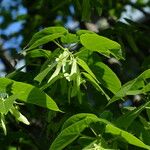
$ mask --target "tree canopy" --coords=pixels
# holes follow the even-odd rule
[[[150,49],[149,45],[150,41],[150,2],[146,0],[63,0],[38,0],[34,1],[20,0],[1,0],[0,31],[0,88],[0,147],[4,150],[24,150],[28,149],[35,150],[60,150],[64,149],[68,150],[77,149],[89,150],[114,149],[128,150],[145,149],[150,149],[150,94]]]

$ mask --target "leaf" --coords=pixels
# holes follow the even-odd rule
[[[145,108],[147,106],[150,104],[150,102],[147,102],[147,103],[141,106],[140,107],[128,112],[117,119],[117,120],[113,123],[119,127],[127,129],[136,118],[136,117],[140,116],[139,115]]]
[[[9,92],[9,88],[10,89],[9,87],[13,84],[13,81],[8,79],[8,80],[5,78],[0,78],[0,95],[1,93],[5,93]]]
[[[55,34],[59,34],[57,33],[64,35],[62,34],[66,34],[68,32],[65,28],[61,27],[47,27],[49,28],[45,28],[35,34],[34,35],[28,45],[30,46],[38,40],[47,35]]]
[[[72,63],[70,75],[70,80],[75,80],[76,79],[78,70],[77,61],[78,60],[74,59],[73,58]]]
[[[61,42],[67,44],[75,43],[79,42],[79,37],[75,35],[77,34],[73,34],[69,33],[61,37]]]
[[[5,123],[6,125],[5,121],[5,118],[3,114],[0,114],[1,125],[4,132],[4,135],[7,135],[7,131],[6,127]]]
[[[85,62],[81,59],[77,58],[77,62],[84,70],[85,71],[93,77],[91,78],[94,78],[96,82],[98,82],[99,84],[99,82],[94,74],[89,67],[86,62]]]
[[[28,57],[34,58],[39,57],[43,57],[50,58],[51,54],[52,53],[48,50],[40,49],[35,49],[31,51],[28,51],[26,55]]]
[[[109,57],[110,57],[110,54],[114,55],[117,59],[121,59],[122,57],[121,51],[121,47],[120,44],[105,37],[97,35],[98,34],[90,34],[86,33],[88,34],[82,34],[80,37],[81,44],[88,49],[92,51],[96,51]]]
[[[82,73],[89,81],[97,90],[101,92],[106,96],[107,100],[111,99],[109,97],[105,92],[99,85],[91,76],[90,74],[83,72]]]
[[[57,137],[52,144],[50,148],[50,150],[61,150],[71,143],[80,136],[80,134],[87,126],[88,128],[88,124],[91,122],[86,123],[86,121],[84,120],[80,120],[82,121],[79,121],[70,126],[62,131]]]
[[[25,116],[20,113],[15,107],[12,107],[10,111],[13,116],[15,116],[16,119],[21,122],[27,125],[31,124],[30,123]]]
[[[90,0],[83,0],[82,5],[82,20],[87,21],[89,21],[91,16],[90,4]]]
[[[102,138],[101,139],[95,140],[81,150],[114,150],[114,149],[110,149],[110,148],[108,148],[108,146],[106,146],[106,144],[105,145],[103,144],[104,143],[104,139]],[[104,148],[104,147],[106,147]],[[103,146],[104,145],[104,146]],[[107,148],[106,148],[107,147]]]
[[[91,114],[77,114],[70,118],[65,122],[67,122],[65,126],[63,127],[65,127],[62,131],[57,137],[52,144],[50,148],[50,150],[61,150],[71,143],[80,136],[80,133],[92,123],[102,121],[100,122],[105,122],[105,120],[97,118],[95,115]],[[77,122],[74,122],[75,121]]]
[[[102,85],[108,89],[113,93],[116,93],[121,87],[121,83],[117,76],[108,66],[101,62],[96,62],[93,66],[92,64],[92,69],[95,75]]]
[[[62,127],[62,131],[63,130],[73,124],[87,117],[96,117],[96,115],[88,113],[79,113],[81,114],[77,114],[72,116],[68,119],[66,120]]]
[[[52,79],[58,76],[61,70],[62,64],[63,63],[59,62],[56,67],[56,69],[48,81],[48,83],[51,82]]]
[[[135,88],[135,90],[127,91],[127,93],[125,94],[129,95],[133,95],[144,94],[150,91],[150,83],[146,85],[142,88],[141,86],[141,89],[137,90],[139,89],[136,90]],[[142,85],[142,84],[141,83],[141,85]]]
[[[21,67],[10,73],[5,76],[8,78],[13,78],[17,76],[18,76],[18,74],[24,73],[20,71],[25,67],[25,65]]]
[[[80,89],[80,85],[82,84],[83,80],[81,77],[81,75],[79,69],[78,70],[76,80],[76,85],[77,95],[80,105],[82,102],[82,93]]]
[[[14,95],[9,96],[8,98],[4,99],[5,100],[0,99],[0,113],[5,114],[7,114],[9,110],[13,107],[13,105],[14,101],[18,98]]]
[[[89,50],[84,47],[82,47],[78,50],[80,51],[74,54],[74,55],[78,57],[76,58],[79,58],[86,62],[90,61],[89,60],[89,59],[93,53],[93,52]]]
[[[80,136],[82,131],[86,128],[90,127],[91,123],[102,123],[106,125],[105,128],[105,133],[110,133],[116,136],[116,135],[121,137],[125,139],[128,143],[142,148],[149,149],[149,146],[145,144],[140,140],[131,134],[123,130],[116,127],[106,120],[104,119],[99,118],[92,114],[85,114],[80,113],[82,114],[77,114],[69,118],[64,124],[62,130],[58,136],[57,137],[52,144],[50,148],[50,150],[61,150],[65,148],[65,147],[71,143]]]
[[[147,70],[143,72],[143,73],[133,80],[130,81],[123,85],[119,91],[111,98],[108,104],[108,105],[118,100],[119,100],[127,95],[133,95],[140,94],[150,91],[150,86],[149,84],[145,85],[146,80],[150,78],[150,69]]]
[[[142,142],[142,141],[137,138],[133,135],[127,132],[116,127],[111,124],[107,124],[109,125],[106,125],[105,131],[106,133],[110,133],[116,136],[116,135],[119,136],[120,136],[125,139],[128,143],[142,148],[149,149],[150,149],[150,147]]]
[[[95,2],[94,0],[94,4],[97,4],[95,5],[96,7],[96,9],[99,16],[101,16],[102,12],[102,6],[103,8],[102,2],[103,1],[100,0],[96,1],[96,3]]]
[[[63,74],[61,73],[59,74],[53,78],[50,82],[43,85],[40,89],[43,91],[53,84],[53,83],[59,79],[61,79],[63,76]]]
[[[57,64],[57,62],[55,62],[53,63],[49,66],[46,68],[35,77],[34,80],[38,81],[40,84],[42,81],[48,74]]]
[[[95,32],[88,30],[79,30],[75,33],[80,36],[83,34],[89,33],[90,34],[97,34]]]
[[[0,78],[0,84],[2,81],[3,85],[2,87],[0,85],[0,91],[1,93],[1,88],[3,92],[4,91],[8,91],[15,95],[18,99],[24,102],[33,104],[56,111],[60,111],[58,107],[52,98],[50,97],[45,93],[36,87],[29,84],[14,81],[7,78]],[[3,86],[4,89],[2,89]]]
[[[47,35],[42,37],[34,42],[30,47],[26,49],[26,51],[29,50],[33,49],[47,43],[61,37],[63,35],[59,33],[55,33],[57,34]]]
[[[136,44],[136,43],[131,33],[127,32],[126,31],[125,37],[126,35],[126,39],[127,41],[134,53],[138,53],[140,51],[137,45]]]

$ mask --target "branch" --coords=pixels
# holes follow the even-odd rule
[[[11,72],[15,70],[15,68],[12,64],[9,57],[7,56],[9,55],[6,55],[5,51],[0,44],[0,58],[5,67],[5,69],[6,73],[7,73]]]
[[[130,1],[127,2],[124,2],[124,5],[129,5],[142,12],[144,15],[149,17],[150,15],[150,14],[143,10],[143,7],[145,7],[149,5],[147,3],[143,4],[139,4],[141,5],[134,3],[133,3]]]

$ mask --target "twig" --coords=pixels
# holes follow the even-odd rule
[[[0,47],[0,58],[2,62],[5,66],[5,70],[7,73],[11,72],[15,70],[15,68],[11,63],[11,62],[8,57],[5,53],[5,51],[2,47],[1,45]]]

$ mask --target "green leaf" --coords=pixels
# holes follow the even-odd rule
[[[134,53],[138,53],[140,51],[137,45],[136,44],[136,43],[131,33],[127,32],[125,33],[126,39],[129,45],[133,51]]]
[[[136,90],[132,90],[130,91],[131,90],[127,91],[127,93],[125,94],[129,95],[133,95],[144,94],[150,91],[150,83],[149,83],[143,87],[140,88],[142,89],[136,89],[138,90],[134,89]],[[141,83],[141,85],[142,85],[142,84]]]
[[[63,74],[61,73],[59,74],[52,79],[51,80],[50,82],[45,84],[40,88],[42,91],[48,88],[49,87],[55,82],[63,77]]]
[[[80,86],[83,82],[83,78],[82,80],[81,75],[79,69],[78,70],[76,80],[76,85],[77,95],[80,105],[82,102],[82,93],[80,89]]]
[[[0,78],[0,93],[8,93],[10,90],[10,88],[13,83],[13,81],[8,79],[7,81],[7,78]]]
[[[125,139],[128,143],[142,148],[149,149],[149,146],[145,144],[140,140],[133,135],[123,130],[116,127],[106,120],[104,119],[99,118],[96,116],[92,114],[85,114],[80,113],[82,114],[77,114],[69,118],[64,124],[62,130],[58,136],[57,137],[52,144],[50,148],[50,150],[61,150],[65,148],[65,147],[71,143],[80,136],[81,136],[81,132],[86,128],[90,127],[91,123],[102,123],[106,125],[105,128],[105,133],[110,133],[116,136],[116,135],[121,137]]]
[[[89,67],[86,62],[85,62],[81,59],[77,58],[77,62],[84,70],[85,71],[93,77],[91,78],[94,78],[96,82],[98,82],[99,84],[99,82],[94,74]]]
[[[82,20],[87,21],[91,20],[90,19],[91,14],[90,5],[90,0],[83,0],[82,5]]]
[[[31,51],[28,51],[26,56],[29,57],[34,58],[39,57],[43,57],[50,58],[51,54],[51,51],[42,49],[35,49]]]
[[[143,72],[143,73],[133,80],[130,81],[123,85],[119,91],[111,98],[108,104],[108,105],[118,100],[119,100],[127,95],[133,95],[140,94],[150,91],[150,85],[148,84],[146,85],[144,84],[148,82],[146,80],[150,78],[150,69],[147,70]]]
[[[75,35],[77,34],[73,34],[69,33],[61,37],[61,42],[67,44],[75,43],[79,42],[79,37]]]
[[[44,28],[44,29],[40,31],[35,34],[34,35],[28,45],[31,46],[32,45],[38,40],[45,36],[53,34],[59,34],[57,33],[64,35],[62,34],[66,34],[68,32],[65,28],[61,27],[47,27],[49,28]]]
[[[12,107],[10,111],[13,116],[15,116],[16,119],[21,122],[27,125],[31,124],[30,123],[25,116],[20,113],[15,107]]]
[[[97,4],[95,5],[96,7],[96,9],[99,16],[101,16],[102,12],[102,6],[103,8],[102,2],[103,1],[100,0],[96,1],[96,3],[95,2],[94,0],[94,4]]]
[[[108,66],[101,62],[96,62],[93,66],[92,64],[92,69],[95,75],[100,82],[105,88],[109,89],[112,93],[116,93],[121,87],[121,83],[117,76],[116,75]]]
[[[18,99],[24,102],[33,104],[46,108],[56,111],[60,111],[58,107],[52,98],[50,97],[45,93],[36,87],[29,84],[24,83],[20,82],[18,82],[5,78],[0,78],[0,84],[2,81],[3,85],[2,87],[0,85],[0,92],[3,91],[8,91],[15,95]],[[2,89],[3,86],[4,89]]]
[[[106,144],[105,145],[103,144],[104,143],[104,139],[102,138],[101,139],[95,140],[81,150],[114,150],[114,149],[110,149],[110,148],[108,148],[108,146],[106,146]],[[106,147],[104,148],[104,147]],[[104,146],[103,146],[104,145]],[[106,148],[107,147],[107,148]]]
[[[71,143],[80,136],[80,134],[84,129],[88,127],[88,125],[92,122],[86,122],[86,120],[83,120],[79,121],[70,126],[62,131],[57,137],[52,144],[50,148],[50,150],[61,150]]]
[[[61,37],[63,35],[60,33],[54,33],[56,34],[48,35],[44,36],[34,42],[30,47],[26,49],[26,51],[29,50],[36,48],[42,45],[54,40]]]
[[[0,100],[0,113],[5,114],[9,113],[8,112],[13,106],[14,101],[17,99],[16,95],[12,95],[7,98],[3,100],[1,98]]]
[[[38,81],[40,84],[42,81],[48,74],[57,64],[57,62],[55,62],[53,63],[49,66],[46,68],[35,77],[34,80]]]
[[[79,113],[81,114],[77,114],[72,116],[68,119],[66,120],[62,127],[62,131],[63,130],[73,124],[81,120],[86,118],[87,117],[94,117],[92,118],[96,117],[96,115],[88,113]]]
[[[147,102],[147,103],[141,106],[140,107],[128,112],[120,117],[114,122],[116,126],[117,125],[119,127],[127,129],[136,118],[136,117],[140,116],[139,115],[145,108],[147,106],[150,104],[150,102]]]
[[[110,133],[116,136],[116,135],[119,136],[120,136],[125,139],[128,143],[142,148],[149,149],[150,149],[150,147],[145,144],[140,140],[133,135],[127,132],[116,127],[111,124],[107,124],[109,125],[106,125],[105,131],[106,133]]]
[[[71,143],[80,136],[80,134],[85,128],[89,127],[91,123],[97,122],[102,121],[100,122],[105,122],[105,120],[97,118],[95,115],[91,114],[79,114],[75,115],[67,120],[65,126],[64,124],[62,132],[57,136],[57,137],[52,144],[50,148],[50,150],[61,150]]]
[[[24,73],[20,71],[25,67],[25,65],[21,67],[10,73],[5,76],[8,78],[13,78],[17,76],[18,76],[18,74]]]
[[[79,30],[75,33],[80,36],[83,34],[89,33],[90,34],[97,34],[95,32],[88,30]]]
[[[84,47],[82,47],[78,50],[80,51],[74,54],[74,55],[78,57],[76,58],[79,58],[85,61],[86,62],[88,62],[90,57],[93,53],[93,52],[89,50]]]
[[[61,70],[62,64],[62,62],[59,62],[56,67],[56,69],[49,79],[48,82],[48,83],[51,82],[52,79],[58,76]]]
[[[94,79],[93,77],[92,79],[92,76],[90,74],[83,72],[82,73],[89,81],[95,88],[106,96],[107,100],[111,99],[109,97],[105,92]]]
[[[5,120],[5,116],[2,114],[0,114],[0,117],[1,125],[5,135],[7,135],[7,131],[6,127],[5,123],[6,125]]]
[[[86,33],[88,34],[82,34],[80,37],[81,44],[88,49],[92,51],[96,51],[100,53],[109,57],[110,57],[110,53],[111,54],[117,58],[117,59],[121,59],[122,57],[121,51],[121,47],[120,44],[105,37],[97,35],[98,34],[90,34]]]

